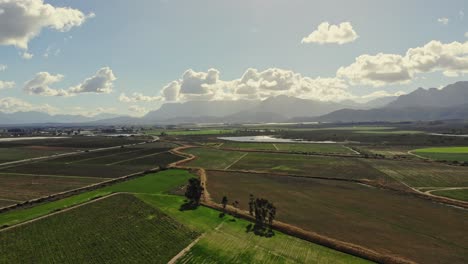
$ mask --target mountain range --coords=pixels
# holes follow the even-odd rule
[[[185,123],[249,123],[272,122],[305,122],[309,121],[332,122],[399,121],[419,121],[454,119],[468,119],[468,81],[451,84],[441,89],[433,88],[427,89],[419,88],[407,95],[383,97],[364,103],[359,103],[349,100],[338,102],[328,102],[284,96],[271,97],[264,100],[210,101],[191,101],[179,103],[167,103],[161,106],[158,110],[152,111],[140,118],[107,114],[101,114],[91,117],[76,115],[51,115],[40,112],[32,112],[0,113],[0,125],[15,124],[71,123],[75,124],[104,125],[172,124]]]

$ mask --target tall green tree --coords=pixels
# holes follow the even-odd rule
[[[185,197],[189,200],[191,204],[195,205],[199,205],[200,203],[201,196],[203,195],[204,189],[201,184],[201,181],[197,178],[190,178],[188,182],[187,188],[185,193]]]

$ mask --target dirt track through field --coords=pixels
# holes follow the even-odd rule
[[[63,178],[67,178],[74,179],[72,178],[91,179],[95,179],[110,180],[114,178],[99,177],[95,177],[79,176],[69,175],[71,176],[61,175],[53,175],[35,174],[16,173],[5,172],[7,173],[0,172],[0,177],[3,175],[10,175],[27,176],[42,177]]]
[[[246,153],[240,157],[232,163],[223,169],[226,170],[227,170],[241,160],[246,156],[249,154],[247,153]]]
[[[424,191],[424,193],[429,194],[433,193],[431,192],[444,191],[461,190],[468,189],[468,187],[446,187],[448,188],[435,187],[438,189],[427,190],[429,191]],[[429,186],[428,188],[430,188]]]

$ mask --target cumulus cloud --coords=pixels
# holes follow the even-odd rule
[[[112,71],[109,67],[104,67],[97,71],[95,75],[85,80],[81,83],[67,89],[55,89],[50,87],[50,85],[57,83],[63,80],[64,76],[60,74],[51,74],[47,72],[40,72],[31,80],[25,83],[24,90],[27,94],[46,96],[71,96],[83,93],[110,93],[113,88],[113,83],[116,79]]]
[[[34,54],[30,53],[26,51],[21,53],[20,52],[21,57],[26,60],[29,60],[33,58]]]
[[[443,18],[438,18],[437,21],[442,24],[445,25],[447,25],[449,23],[449,19],[445,17],[441,17]]]
[[[407,83],[413,79],[416,74],[440,71],[447,76],[456,76],[468,72],[468,42],[463,43],[455,42],[445,44],[438,41],[431,41],[424,46],[408,49],[405,55],[380,53],[376,55],[362,55],[356,58],[355,62],[348,66],[339,68],[337,72],[337,77],[348,79],[352,85],[368,85],[376,87],[392,84],[400,84]]]
[[[0,98],[0,111],[3,112],[8,113],[19,112],[34,111],[45,112],[51,114],[57,113],[59,110],[55,107],[51,106],[47,104],[39,105],[34,105],[21,99],[12,97],[6,97],[4,98]]]
[[[1,64],[0,65],[0,72],[3,71],[5,71],[7,69],[7,65]]]
[[[163,100],[162,96],[148,96],[144,95],[141,93],[133,93],[132,95],[128,96],[124,93],[121,93],[119,97],[119,101],[127,103],[144,102],[148,102],[161,101]]]
[[[31,95],[54,96],[66,96],[69,94],[64,90],[60,90],[51,88],[50,85],[59,82],[63,80],[64,76],[59,74],[54,75],[47,72],[38,72],[33,79],[25,83],[24,91]]]
[[[9,81],[1,81],[0,79],[0,90],[5,89],[13,88],[15,86],[15,82]]]
[[[83,93],[110,93],[113,88],[113,83],[116,79],[115,75],[114,75],[112,70],[108,67],[104,67],[97,71],[95,75],[87,79],[82,83],[69,89],[68,92],[72,94]]]
[[[467,38],[468,38],[468,32],[465,32],[464,36]]]
[[[348,99],[352,96],[347,90],[348,86],[345,81],[335,78],[314,78],[304,77],[300,74],[292,71],[276,68],[272,68],[261,71],[253,68],[248,68],[240,78],[231,80],[224,80],[220,79],[220,72],[215,69],[210,69],[206,72],[196,72],[190,69],[183,74],[181,79],[175,80],[164,86],[158,96],[147,96],[138,93],[128,96],[125,94],[120,94],[119,101],[130,103],[156,101],[183,101],[206,100],[236,100],[241,99],[254,100],[262,100],[272,96],[284,95],[324,101],[337,101]]]
[[[141,116],[149,112],[149,110],[143,107],[141,107],[137,105],[133,105],[128,108],[129,111],[135,113],[135,115],[140,116]]]
[[[27,49],[29,41],[41,33],[41,29],[48,28],[63,32],[69,31],[71,28],[79,26],[85,22],[87,18],[95,16],[94,14],[86,15],[79,10],[66,7],[55,7],[46,3],[42,0],[0,0],[0,30],[0,45],[11,45],[23,49]]]
[[[309,35],[303,38],[301,42],[304,43],[316,43],[323,44],[332,43],[343,44],[355,41],[359,37],[353,28],[350,22],[344,22],[337,25],[331,25],[327,22],[322,22],[318,27],[318,28]]]

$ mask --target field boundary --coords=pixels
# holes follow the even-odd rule
[[[134,173],[117,178],[101,182],[78,188],[45,196],[33,199],[20,203],[0,208],[0,213],[11,211],[16,209],[28,207],[45,202],[49,202],[58,200],[72,196],[78,194],[89,191],[94,190],[111,185],[117,183],[125,181],[151,173],[162,171],[160,167],[155,168],[144,171]]]
[[[246,153],[244,154],[233,162],[223,169],[226,170],[227,170],[234,165],[244,158],[244,157],[248,155],[250,153]]]

